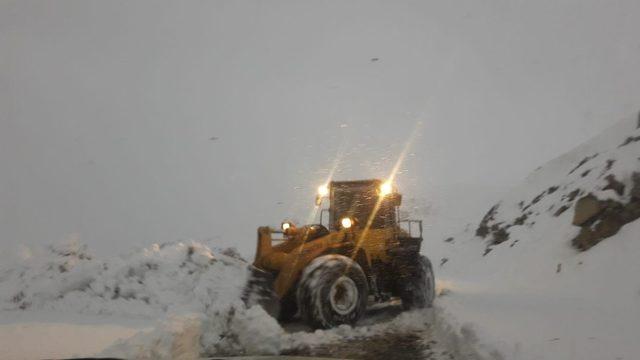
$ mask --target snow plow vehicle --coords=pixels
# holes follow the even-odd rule
[[[316,203],[320,216],[320,223],[296,227],[292,222],[284,221],[279,229],[264,227],[258,228],[257,248],[251,276],[246,289],[244,298],[248,305],[260,304],[272,315],[282,321],[292,320],[297,314],[312,328],[329,328],[345,324],[353,325],[361,318],[370,302],[385,302],[393,297],[400,298],[405,309],[431,307],[435,292],[432,266],[428,258],[419,254],[422,241],[422,222],[418,220],[401,220],[399,209],[402,197],[391,182],[374,179],[354,181],[333,181],[319,188]]]

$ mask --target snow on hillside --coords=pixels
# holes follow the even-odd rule
[[[537,169],[519,186],[513,189],[490,209],[475,225],[438,244],[433,253],[436,272],[443,294],[437,301],[455,331],[474,342],[488,358],[511,359],[632,359],[640,355],[640,277],[640,212],[640,121],[628,119],[619,123],[585,144]]]

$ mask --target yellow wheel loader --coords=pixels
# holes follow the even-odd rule
[[[435,295],[433,269],[428,258],[419,254],[422,241],[422,222],[418,220],[400,220],[399,211],[402,197],[391,183],[375,179],[354,181],[333,181],[319,188],[316,203],[320,212],[320,223],[296,227],[292,222],[283,222],[280,229],[265,227],[258,228],[257,250],[250,277],[243,298],[249,307],[257,303],[282,322],[299,316],[313,328],[328,328],[345,324],[353,325],[360,319],[369,303],[387,301],[392,297],[400,298],[405,309],[430,307]]]

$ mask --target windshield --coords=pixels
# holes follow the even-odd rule
[[[640,5],[640,0],[274,0],[156,1],[0,0],[0,359],[36,360],[72,357],[138,359],[205,359],[232,356],[316,356],[347,359],[492,360],[640,360]]]
[[[371,180],[373,181],[334,182],[331,189],[330,210],[331,227],[334,229],[342,218],[347,217],[354,219],[356,223],[361,227],[367,226],[368,221],[371,221],[370,228],[376,228],[393,227],[396,223],[396,208],[389,198],[379,196],[379,191],[380,181]],[[373,218],[369,220],[373,213]]]

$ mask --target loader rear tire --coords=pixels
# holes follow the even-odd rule
[[[297,290],[298,307],[303,320],[314,329],[321,328],[325,329],[345,324],[353,325],[361,318],[366,309],[369,291],[366,277],[361,267],[355,262],[349,258],[341,255],[326,255],[316,259],[308,265],[304,272]]]
[[[424,256],[420,256],[416,259],[417,263],[413,268],[410,275],[401,286],[400,296],[402,301],[402,305],[405,310],[420,309],[432,306],[435,295],[435,282],[433,269],[430,260]]]

